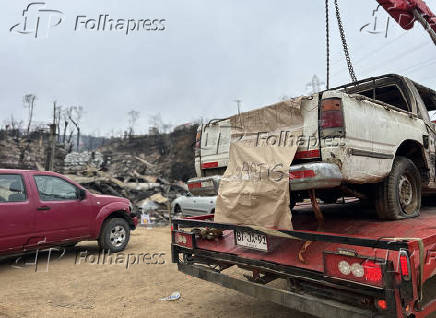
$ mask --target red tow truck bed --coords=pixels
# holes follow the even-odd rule
[[[273,231],[249,227],[215,223],[206,217],[173,220],[172,243],[173,262],[178,263],[179,270],[189,275],[198,277],[253,296],[265,299],[320,317],[424,317],[436,310],[436,208],[424,207],[419,218],[394,221],[378,221],[371,210],[364,210],[356,200],[345,204],[326,205],[322,207],[326,222],[322,232],[316,231],[317,225],[309,205],[296,207],[293,213],[294,231],[277,230]],[[235,231],[259,233],[267,237],[268,252],[236,245]],[[209,240],[199,235],[199,231],[184,230],[181,228],[222,229],[222,236]],[[250,279],[226,276],[225,270],[235,265],[252,273]],[[278,289],[268,286],[269,282],[278,278],[286,279],[289,287],[285,289]],[[306,241],[313,241],[299,259],[298,255]]]

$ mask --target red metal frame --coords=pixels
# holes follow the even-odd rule
[[[305,263],[301,263],[297,255],[305,241],[278,237],[269,237],[269,252],[258,251],[235,245],[233,232],[231,228],[223,230],[223,236],[219,241],[196,240],[197,251],[209,251],[218,255],[233,255],[241,259],[265,262],[322,273],[324,271],[323,260],[324,251],[336,253],[340,250],[351,250],[358,255],[386,260],[393,265],[394,277],[394,285],[397,286],[392,299],[396,299],[397,312],[402,313],[401,298],[399,288],[405,284],[410,287],[410,293],[409,310],[418,317],[423,317],[427,314],[436,311],[436,300],[428,304],[420,312],[413,306],[419,295],[417,282],[419,277],[418,271],[420,262],[418,239],[422,240],[426,254],[423,273],[423,282],[432,277],[436,271],[436,209],[424,208],[419,218],[396,221],[381,221],[373,219],[354,217],[347,217],[343,215],[327,217],[323,233],[315,231],[317,226],[313,216],[304,210],[310,210],[310,206],[301,206],[296,208],[293,218],[294,229],[293,233],[323,235],[331,237],[333,241],[324,240],[318,241],[314,240],[304,255]],[[354,240],[364,239],[370,239],[382,242],[386,241],[397,242],[399,238],[404,238],[404,243],[410,259],[411,276],[410,281],[402,282],[399,258],[400,250],[390,250],[361,246],[359,244],[334,242],[335,237],[346,239],[347,237]],[[205,215],[187,219],[200,222],[199,227],[208,225],[208,221],[212,221],[213,215]],[[351,215],[356,213],[352,206],[357,203],[346,204]],[[214,227],[219,224],[210,222],[210,227]]]

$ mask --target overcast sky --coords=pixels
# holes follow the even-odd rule
[[[145,133],[149,124],[149,116],[160,113],[164,121],[175,125],[192,121],[200,117],[211,119],[225,117],[236,112],[235,99],[241,99],[243,111],[276,102],[284,95],[297,96],[308,92],[306,85],[315,73],[325,82],[325,24],[324,1],[210,0],[140,0],[46,1],[45,9],[58,10],[46,24],[54,25],[60,15],[62,22],[45,33],[44,22],[47,12],[41,12],[40,36],[15,32],[23,29],[23,11],[30,2],[19,0],[2,0],[0,29],[0,125],[13,113],[16,118],[27,119],[22,100],[24,93],[37,94],[36,120],[42,122],[50,121],[53,99],[61,105],[82,105],[85,110],[82,126],[84,133],[107,134],[120,132],[128,126],[128,112],[133,109],[141,112],[135,131]],[[375,0],[340,0],[345,29],[358,78],[393,72],[405,75],[432,88],[436,88],[436,48],[420,25],[409,31],[404,31],[391,19],[386,39],[384,35],[387,15],[384,11],[377,13],[377,29],[381,34],[369,34],[374,22],[372,12],[378,6]],[[87,16],[79,21],[96,18],[101,14],[108,14],[111,19],[163,19],[164,31],[133,31],[127,35],[122,31],[99,31],[85,30],[82,24],[74,31],[77,16]],[[332,85],[339,85],[349,81],[332,5],[331,14]],[[436,0],[427,0],[427,4],[436,12]],[[11,33],[9,28],[20,23]],[[372,23],[361,31],[360,27]]]

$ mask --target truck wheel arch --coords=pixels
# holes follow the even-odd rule
[[[106,221],[113,218],[124,218],[131,227],[131,219],[130,221],[129,216],[126,212],[123,207],[117,204],[117,206],[110,207],[108,206],[102,209],[99,213],[96,218],[96,223],[94,231],[94,237],[97,238],[101,235],[100,234],[101,229]]]
[[[425,156],[424,148],[422,144],[415,140],[410,140],[410,139],[402,142],[396,151],[395,156],[396,157],[400,156],[405,157],[411,160],[416,166],[420,172],[422,180],[424,184],[428,183],[430,178],[428,172],[429,170],[428,163]]]

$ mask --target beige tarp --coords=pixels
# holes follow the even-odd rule
[[[216,205],[215,222],[260,226],[272,228],[292,229],[289,188],[289,168],[298,147],[294,139],[287,138],[292,135],[297,136],[302,134],[303,120],[300,110],[301,98],[281,102],[256,110],[236,115],[230,118],[232,129],[232,140],[230,146],[230,160],[226,171],[220,183]]]

